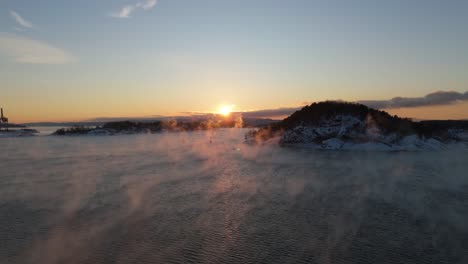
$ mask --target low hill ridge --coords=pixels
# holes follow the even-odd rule
[[[460,129],[449,126],[447,122],[414,122],[409,119],[391,115],[384,111],[373,109],[361,104],[336,101],[326,101],[311,104],[294,113],[282,121],[267,127],[251,131],[246,134],[246,141],[251,142],[263,142],[274,138],[279,139],[279,143],[284,145],[293,144],[306,144],[311,147],[322,149],[346,149],[367,148],[387,150],[419,149],[424,148],[438,149],[443,147],[443,143],[459,140],[459,134],[465,132],[467,124],[462,122],[457,124],[466,126]]]

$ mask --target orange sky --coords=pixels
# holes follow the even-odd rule
[[[10,109],[4,109],[6,115],[12,123],[41,122],[57,122],[80,121],[90,120],[96,118],[95,113],[96,109],[90,108],[77,109],[71,108],[66,111],[60,111],[60,109],[44,107],[41,109],[36,109],[30,105],[23,108],[15,108],[16,111],[7,111]],[[468,102],[462,102],[453,104],[438,106],[403,108],[387,109],[383,109],[391,114],[415,119],[436,119],[440,120],[449,119],[468,119]],[[103,115],[98,117],[125,117],[129,118],[136,117],[149,117],[153,115],[150,111],[145,111],[137,106],[135,107],[129,107],[130,111],[126,112],[127,109],[121,109],[115,112],[109,110],[102,109]],[[175,115],[188,115],[185,113],[166,113],[162,115],[170,116]],[[219,106],[215,106],[212,110],[204,111],[207,112],[216,112]],[[287,116],[278,116],[270,118],[280,119]],[[233,111],[243,111],[243,109],[234,108]],[[63,109],[67,109],[67,104],[62,104]]]
[[[437,91],[454,91],[460,93],[460,98],[451,101],[468,100],[468,53],[466,48],[468,44],[468,1],[426,1],[422,4],[411,1],[352,1],[352,6],[346,1],[340,4],[328,0],[307,1],[301,0],[279,1],[218,1],[208,0],[186,1],[154,1],[145,10],[139,3],[147,0],[98,1],[92,0],[70,1],[0,1],[0,105],[12,122],[80,121],[98,118],[169,116],[185,112],[216,112],[220,105],[235,105],[234,112],[301,106],[300,102],[317,102],[327,100],[388,100],[395,97],[420,98]],[[468,118],[467,107],[464,103],[447,106],[393,109],[388,111],[406,117],[425,119]]]
[[[465,102],[448,105],[439,106],[421,107],[406,108],[388,109],[382,109],[393,115],[397,115],[403,117],[408,117],[416,119],[432,119],[436,120],[453,119],[468,119],[468,102]]]

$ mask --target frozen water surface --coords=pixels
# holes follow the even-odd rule
[[[465,147],[455,147],[439,151],[411,152],[321,151],[293,148],[281,148],[276,145],[252,146],[243,144],[244,129],[226,129],[211,132],[176,133],[103,137],[55,137],[9,138],[0,140],[0,263],[468,263],[468,153]]]

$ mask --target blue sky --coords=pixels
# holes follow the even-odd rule
[[[183,0],[49,1],[2,0],[0,4],[0,83],[3,105],[21,120],[36,120],[48,115],[53,120],[78,119],[106,116],[136,116],[158,114],[169,114],[186,111],[212,111],[222,104],[234,104],[238,110],[250,110],[292,106],[305,102],[329,99],[359,100],[386,99],[396,96],[422,96],[438,90],[466,92],[468,80],[468,1],[265,1]],[[37,115],[27,114],[34,110],[41,109]]]

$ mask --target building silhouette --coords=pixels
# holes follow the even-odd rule
[[[7,131],[8,129],[8,118],[4,116],[3,109],[4,108],[0,108],[1,115],[0,116],[0,130],[4,125],[6,128]]]

